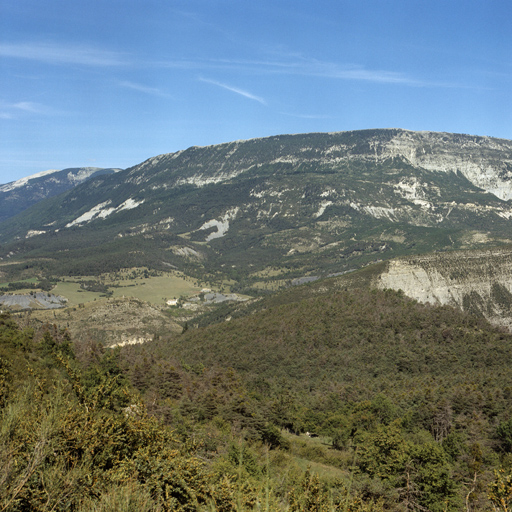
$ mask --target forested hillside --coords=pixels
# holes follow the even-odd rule
[[[512,495],[512,336],[455,309],[421,305],[393,291],[320,289],[318,285],[294,302],[289,294],[260,301],[238,318],[136,346],[108,351],[94,341],[74,345],[67,331],[51,325],[22,329],[6,315],[1,316],[0,331],[1,408],[0,451],[1,510],[286,510],[293,511],[474,510],[506,510]]]
[[[234,421],[250,440],[276,444],[292,466],[301,441],[298,457],[343,470],[352,481],[351,493],[387,510],[491,510],[488,498],[497,469],[504,467],[503,479],[511,470],[512,380],[509,370],[512,360],[512,335],[491,327],[486,321],[450,308],[421,305],[393,291],[321,291],[319,284],[312,295],[290,303],[291,290],[279,305],[278,295],[260,303],[238,318],[204,328],[187,330],[183,335],[142,347],[130,347],[121,356],[134,383],[154,400],[155,411],[177,428],[192,432],[202,423]],[[249,392],[242,405],[233,405],[232,393],[220,383],[226,367],[234,368],[227,375],[239,375]],[[211,382],[206,388],[194,388],[182,373],[186,369]],[[285,441],[269,437],[268,431],[260,429],[262,420],[280,428]],[[327,445],[311,445],[302,434],[314,431]],[[336,482],[326,477],[326,489],[336,489]],[[162,380],[173,385],[162,393]],[[173,377],[163,377],[170,370]]]
[[[67,331],[48,324],[39,329],[20,328],[6,315],[1,316],[1,388],[0,469],[2,510],[219,510],[360,511],[406,510],[455,511],[506,510],[512,495],[512,337],[483,321],[447,307],[424,306],[392,291],[320,291],[295,301],[263,300],[241,317],[145,344],[107,351],[93,341],[75,346]]]
[[[140,394],[129,382],[117,364],[118,352],[105,352],[97,345],[82,347],[75,355],[67,332],[48,325],[38,332],[31,329],[21,330],[7,315],[1,315],[0,324],[0,510],[9,511],[63,510],[96,511],[213,510],[240,510],[260,508],[264,502],[267,510],[278,510],[283,497],[272,496],[269,482],[270,446],[258,449],[268,457],[257,461],[256,453],[241,435],[232,434],[225,428],[220,453],[211,453],[211,447],[193,435],[184,436],[172,431],[153,415],[148,415],[149,397],[144,402]],[[243,393],[243,387],[236,386],[237,393]]]

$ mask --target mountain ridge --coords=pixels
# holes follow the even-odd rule
[[[512,243],[510,229],[512,186],[512,142],[504,139],[438,132],[415,132],[398,129],[370,130],[273,136],[200,147],[159,155],[117,173],[100,176],[51,199],[45,200],[2,224],[0,257],[5,260],[46,256],[55,265],[68,265],[72,255],[77,261],[75,272],[88,266],[77,262],[86,256],[99,267],[119,267],[134,264],[178,268],[196,275],[204,274],[234,281],[245,291],[261,285],[261,272],[274,265],[281,283],[299,277],[349,271],[382,259],[386,260],[400,255],[488,247]]]
[[[121,169],[111,168],[81,167],[75,168],[68,168],[61,170],[49,170],[38,173],[10,182],[6,184],[0,185],[0,223],[5,220],[18,214],[40,201],[55,196],[72,188],[96,176],[118,172]]]

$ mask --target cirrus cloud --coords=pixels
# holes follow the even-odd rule
[[[3,57],[34,60],[56,65],[69,64],[77,64],[91,66],[120,66],[126,64],[125,55],[120,53],[95,48],[84,45],[60,45],[53,43],[41,42],[35,43],[31,42],[29,43],[20,43],[14,44],[0,43],[0,56]]]
[[[258,102],[266,106],[266,101],[262,98],[242,89],[214,80],[202,78],[198,79],[203,82],[212,84],[247,98]]]

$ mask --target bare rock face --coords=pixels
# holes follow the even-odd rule
[[[383,153],[406,158],[411,164],[435,172],[449,172],[460,173],[476,186],[504,200],[512,199],[512,145],[511,141],[486,137],[471,136],[446,133],[400,131],[389,143],[383,145]]]
[[[512,247],[489,250],[469,251],[458,251],[446,253],[437,253],[419,257],[398,258],[387,263],[387,269],[377,278],[376,283],[379,288],[401,290],[408,296],[424,303],[455,306],[469,312],[483,316],[495,325],[512,328]]]

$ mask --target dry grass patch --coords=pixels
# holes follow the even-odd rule
[[[200,292],[202,287],[195,284],[197,282],[191,278],[183,277],[175,275],[165,275],[161,276],[145,278],[142,277],[127,281],[118,281],[118,287],[112,288],[114,297],[133,297],[155,304],[164,304],[165,300],[175,298],[182,296],[189,296]]]

